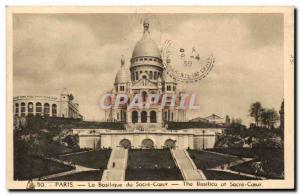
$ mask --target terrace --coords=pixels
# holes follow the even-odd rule
[[[90,168],[99,169],[106,169],[107,165],[111,152],[110,148],[105,150],[89,151],[80,152],[71,154],[63,155],[59,156],[58,158],[61,160],[70,162],[75,164],[78,165]]]
[[[187,150],[191,158],[194,162],[198,169],[199,169],[203,170],[217,167],[225,164],[229,164],[239,159],[239,158],[233,156],[229,156],[216,153],[207,152],[205,151],[191,150]]]
[[[125,180],[130,181],[142,180],[146,181],[155,180],[183,180],[180,171],[176,165],[169,150],[165,149],[166,150],[158,149],[147,149],[143,150],[139,149],[135,149],[133,150],[129,150],[128,159],[128,166],[126,172]]]

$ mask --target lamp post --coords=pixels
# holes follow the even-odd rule
[[[202,142],[203,146],[203,151],[205,148],[204,149],[205,146],[204,141],[204,137],[205,131],[204,130],[202,131],[203,135],[203,144]]]
[[[93,140],[94,152],[96,147],[95,144],[95,130],[92,131],[93,135],[93,139],[94,138]]]

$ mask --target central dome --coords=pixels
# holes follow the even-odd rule
[[[146,57],[152,57],[161,58],[161,53],[155,42],[151,39],[149,29],[149,23],[146,21],[144,21],[144,32],[142,37],[141,40],[138,41],[133,51],[132,58],[148,56]]]

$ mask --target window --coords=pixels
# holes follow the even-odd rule
[[[144,57],[144,61],[147,61],[149,59],[145,58]]]
[[[148,60],[152,61],[154,59],[151,58]]]
[[[124,86],[120,86],[120,91],[124,91],[125,89],[125,87]]]
[[[153,72],[151,70],[149,74],[149,79],[152,79],[153,75]]]
[[[152,123],[156,123],[156,112],[155,111],[151,111],[150,114],[150,122]]]
[[[139,61],[143,61],[142,57],[141,59],[140,57]]]
[[[30,102],[28,104],[28,115],[33,115],[33,104],[34,103]]]
[[[50,105],[47,103],[45,103],[44,106],[44,116],[49,116],[50,112]]]
[[[41,115],[42,111],[42,104],[39,102],[37,102],[36,105],[36,115]]]
[[[21,116],[25,116],[26,106],[26,105],[23,101],[21,104]]]
[[[137,123],[138,121],[138,112],[137,111],[133,111],[132,114],[132,123]]]
[[[169,85],[167,85],[167,91],[171,91],[171,86]]]
[[[57,116],[57,106],[58,105],[54,104],[52,106],[52,116],[55,117]]]
[[[142,111],[141,114],[141,122],[143,123],[147,123],[147,112],[146,111]]]
[[[15,116],[18,116],[19,114],[19,104],[17,102],[15,105]]]
[[[143,91],[142,94],[143,103],[144,102],[146,102],[147,96],[147,92]]]
[[[135,77],[136,75],[136,79],[134,80],[138,80],[138,72],[136,72]]]
[[[157,78],[157,72],[154,72],[154,80],[158,79]]]

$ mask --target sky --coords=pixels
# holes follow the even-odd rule
[[[131,55],[136,42],[141,38],[143,30],[142,22],[144,18],[149,18],[150,24],[150,35],[160,48],[164,46],[165,40],[170,40],[174,45],[178,45],[188,48],[196,47],[201,56],[214,55],[216,61],[212,70],[206,78],[196,83],[190,84],[179,84],[178,88],[197,94],[197,104],[201,109],[188,113],[188,120],[198,116],[205,117],[213,113],[223,117],[228,114],[231,118],[241,118],[244,124],[250,123],[249,110],[250,104],[256,101],[260,101],[264,107],[279,109],[284,96],[283,91],[283,15],[274,13],[270,14],[253,13],[255,14],[15,14],[13,18],[13,90],[14,96],[23,95],[50,95],[57,96],[65,88],[74,95],[75,99],[79,104],[79,110],[86,120],[104,120],[104,114],[98,105],[100,95],[112,89],[116,73],[120,67],[120,61],[122,54],[126,61],[125,66],[129,68]]]

